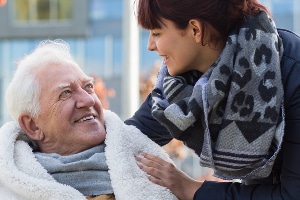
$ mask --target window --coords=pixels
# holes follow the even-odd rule
[[[69,0],[15,0],[15,3],[13,7],[14,22],[24,24],[37,23],[50,22],[54,23],[58,23],[68,20],[66,21],[71,20],[72,16],[72,10],[71,10],[73,1]]]
[[[119,0],[91,0],[90,3],[89,12],[90,10],[89,15],[90,19],[95,20],[114,19],[121,19],[122,17],[122,9],[123,1]],[[126,3],[130,3],[128,2],[126,1]]]
[[[35,38],[40,37],[44,38],[67,37],[81,37],[86,36],[87,24],[87,7],[88,1],[84,0],[8,0],[6,6],[0,8],[0,23],[2,26],[0,30],[0,38]]]

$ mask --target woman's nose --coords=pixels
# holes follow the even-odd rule
[[[147,49],[150,51],[155,51],[156,49],[156,45],[155,41],[153,37],[152,38],[150,34],[148,40]]]
[[[82,89],[79,89],[81,90],[77,93],[76,98],[76,107],[79,108],[86,107],[90,107],[94,105],[95,104],[95,100],[92,94],[89,94],[86,90]]]

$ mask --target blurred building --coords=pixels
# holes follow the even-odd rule
[[[124,6],[133,1],[126,0],[8,0],[6,5],[0,8],[0,114],[0,125],[11,119],[6,110],[3,97],[7,85],[11,78],[17,59],[23,56],[37,45],[40,40],[50,38],[50,39],[61,38],[65,40],[70,44],[72,53],[77,61],[87,74],[91,74],[100,77],[104,80],[107,87],[115,89],[115,97],[109,99],[110,109],[121,115],[121,109],[124,101],[121,97],[122,77],[125,73],[123,69],[124,51],[129,50],[131,46],[126,47],[123,39]],[[261,2],[268,6],[272,12],[276,21],[278,27],[286,28],[294,31],[300,34],[300,26],[296,19],[299,19],[300,11],[299,0],[262,0]],[[140,52],[139,57],[139,73],[142,74],[150,70],[160,58],[155,53],[147,51],[147,47],[148,32],[144,30],[140,30],[139,39]]]

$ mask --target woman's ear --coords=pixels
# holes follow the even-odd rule
[[[197,43],[198,41],[198,43],[202,41],[202,25],[200,21],[196,19],[192,19],[189,21],[189,25],[192,31],[193,31],[193,35],[196,41]]]
[[[23,114],[19,116],[18,120],[19,124],[21,127],[31,139],[35,141],[39,141],[43,139],[44,137],[44,135],[40,128],[37,126],[36,119],[34,119],[31,115],[25,114]]]

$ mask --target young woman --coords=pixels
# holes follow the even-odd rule
[[[173,165],[155,156],[143,153],[144,158],[137,158],[140,164],[140,168],[149,174],[149,180],[157,184],[168,187],[179,199],[294,199],[300,198],[300,157],[295,153],[300,151],[300,135],[297,131],[300,127],[300,81],[297,77],[300,72],[300,38],[291,32],[277,29],[267,9],[255,0],[187,0],[183,1],[165,0],[139,0],[137,15],[139,24],[150,32],[148,43],[148,50],[157,52],[163,59],[157,82],[151,94],[132,118],[128,119],[125,123],[134,125],[160,145],[167,144],[173,137],[181,140],[200,156],[200,165],[213,168],[216,177],[229,180],[241,179],[243,183],[225,182],[220,183],[207,181],[200,182],[187,176]]]

